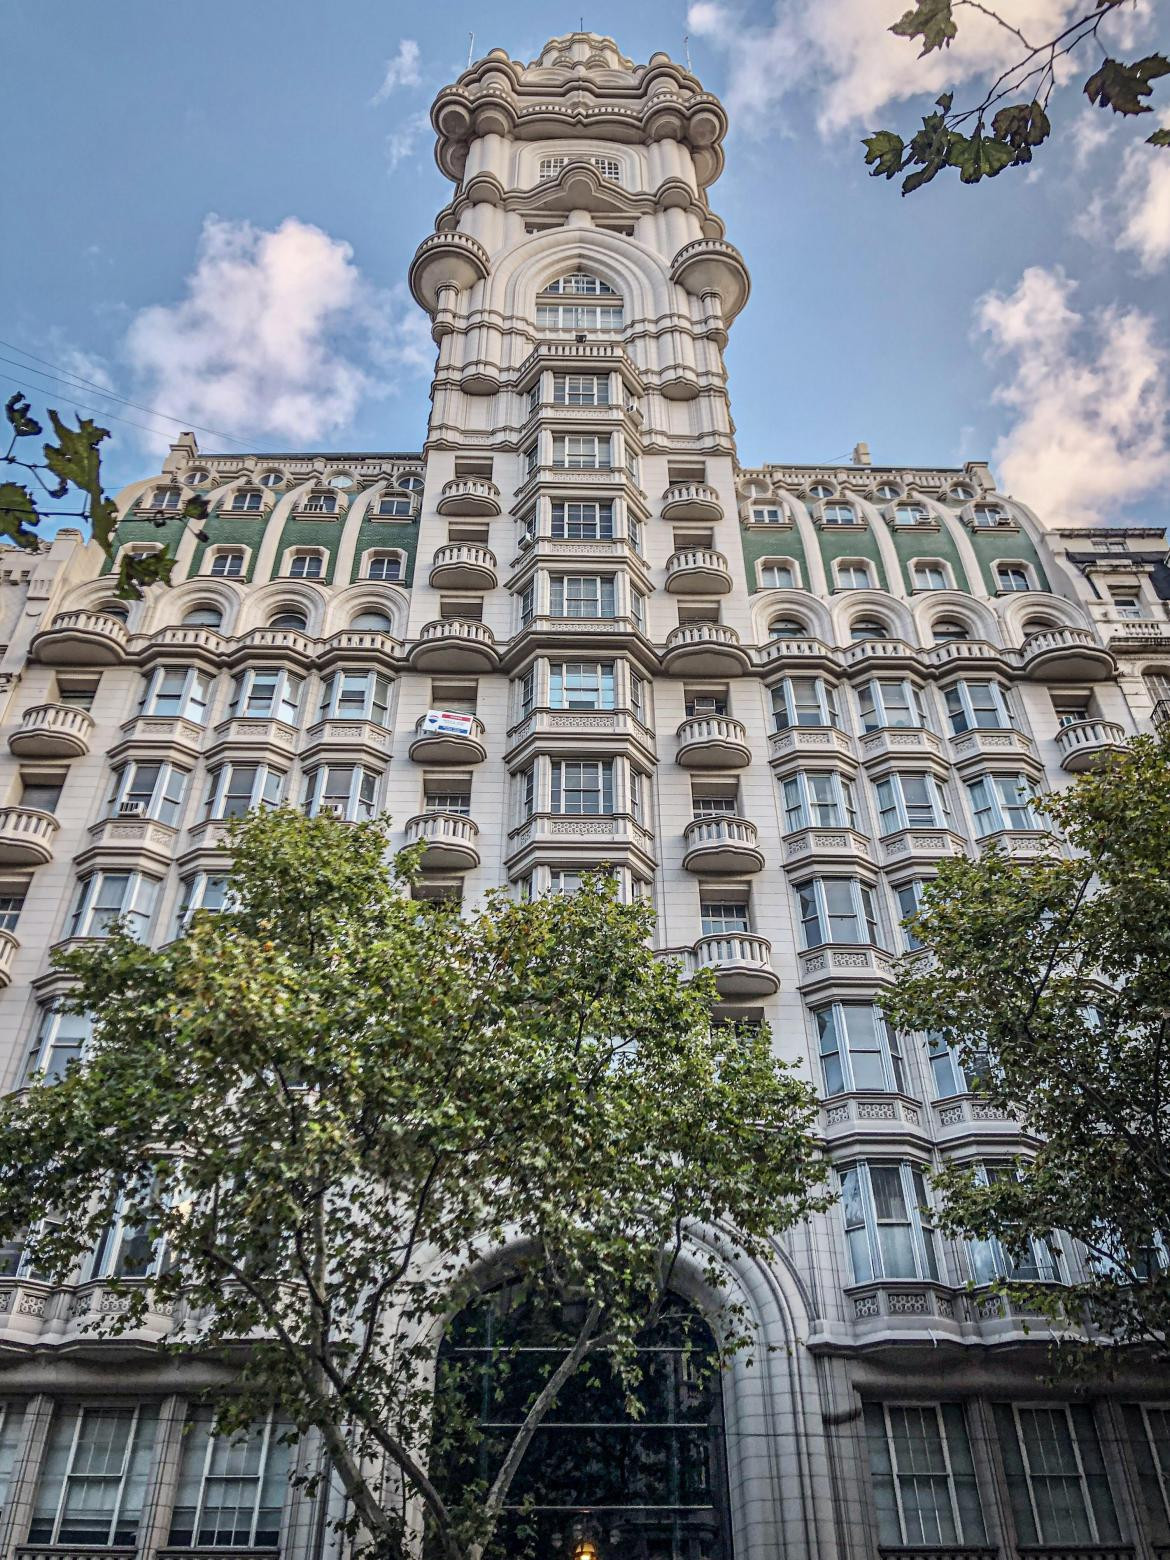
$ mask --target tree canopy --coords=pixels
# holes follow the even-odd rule
[[[907,961],[885,1011],[903,1029],[929,1033],[955,1048],[991,1103],[1018,1117],[1035,1146],[1004,1173],[987,1178],[956,1161],[938,1177],[949,1233],[975,1240],[995,1239],[1016,1262],[1025,1258],[1030,1240],[1048,1241],[1075,1265],[1077,1241],[1088,1255],[1087,1276],[1046,1292],[1049,1313],[1077,1329],[1087,1320],[1090,1337],[1164,1348],[1170,1329],[1170,1284],[1166,1240],[1170,1225],[1170,837],[1170,745],[1142,736],[1120,757],[1039,803],[1059,836],[1041,859],[1017,863],[997,850],[944,864],[910,927],[926,949]],[[1036,1302],[1037,1290],[1012,1283],[1010,1273],[1001,1287]]]
[[[1103,24],[1126,4],[1128,0],[1095,0],[1051,37],[1037,42],[980,0],[917,0],[888,31],[907,40],[921,42],[920,57],[949,47],[958,34],[957,12],[968,6],[1018,39],[1021,56],[989,83],[980,102],[956,107],[953,91],[942,94],[909,141],[893,130],[880,130],[863,140],[871,176],[892,179],[903,175],[902,194],[911,194],[946,169],[956,170],[962,183],[972,184],[1032,161],[1034,153],[1053,133],[1048,110],[1062,60],[1094,42],[1104,55],[1084,82],[1082,91],[1092,105],[1130,118],[1150,113],[1154,83],[1170,73],[1170,59],[1157,52],[1126,62],[1105,54],[1099,35]],[[1151,147],[1170,148],[1170,128],[1160,127],[1146,138]]]
[[[484,1551],[528,1444],[566,1381],[595,1358],[636,1387],[638,1336],[653,1326],[686,1260],[718,1291],[732,1250],[753,1252],[825,1200],[812,1088],[773,1058],[767,1030],[712,1024],[713,987],[650,951],[651,914],[598,874],[577,894],[519,902],[497,892],[473,915],[410,897],[413,858],[387,863],[385,827],[277,810],[252,816],[230,838],[232,900],[222,913],[198,913],[182,936],[154,950],[121,930],[57,957],[76,984],[70,1003],[97,1016],[88,1054],[57,1083],[37,1082],[0,1104],[0,1239],[24,1234],[39,1272],[74,1273],[114,1218],[139,1234],[139,1276],[112,1276],[127,1309],[94,1318],[97,1332],[143,1328],[173,1306],[159,1347],[227,1362],[233,1370],[217,1400],[222,1424],[238,1428],[277,1404],[296,1436],[314,1428],[349,1498],[350,1528],[380,1555],[402,1556],[412,1510],[423,1509],[437,1551],[449,1560],[474,1560]],[[570,1336],[528,1398],[526,1418],[485,1478],[442,1492],[428,1475],[436,1351],[448,1316],[502,1277],[571,1318]],[[726,1294],[718,1324],[722,1358],[753,1345],[749,1320]]]

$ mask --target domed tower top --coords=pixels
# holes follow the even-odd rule
[[[560,138],[619,141],[631,144],[676,140],[690,152],[698,191],[703,192],[722,172],[726,115],[718,99],[706,92],[694,74],[662,52],[655,53],[645,66],[623,56],[612,38],[579,31],[547,41],[537,60],[524,65],[497,47],[471,65],[436,97],[431,113],[439,168],[458,185],[463,177],[472,141],[495,134],[522,142]]]

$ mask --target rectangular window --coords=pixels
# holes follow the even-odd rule
[[[566,575],[550,577],[550,613],[554,616],[583,619],[613,619],[616,614],[616,584],[614,576],[590,576]]]
[[[615,671],[613,662],[563,662],[549,664],[549,702],[552,709],[610,710],[615,707]]]
[[[212,679],[207,674],[194,668],[169,666],[157,668],[150,679],[141,712],[149,716],[174,717],[186,719],[201,725],[205,723]]]
[[[794,677],[785,679],[771,689],[772,706],[775,729],[779,731],[794,727],[815,727],[838,726],[838,720],[835,693],[824,680],[816,677]]]
[[[862,1283],[884,1278],[938,1279],[933,1226],[922,1172],[910,1163],[860,1163],[840,1170],[841,1203],[854,1282]]]
[[[1138,1479],[1151,1533],[1155,1543],[1163,1545],[1170,1543],[1170,1407],[1153,1404],[1134,1404],[1125,1406],[1125,1416]]]
[[[311,818],[325,812],[352,822],[371,819],[376,811],[378,777],[376,773],[361,766],[341,765],[327,765],[310,771],[305,777],[302,793],[302,806]]]
[[[537,303],[537,326],[549,329],[568,330],[619,329],[623,322],[621,305],[562,304]]]
[[[613,538],[613,506],[611,502],[554,501],[552,505],[552,537],[559,540],[609,540]]]
[[[82,879],[68,933],[70,937],[107,937],[115,920],[124,918],[128,934],[143,942],[148,933],[160,880],[140,873],[96,872]]]
[[[47,1083],[53,1083],[63,1077],[69,1066],[81,1062],[91,1034],[91,1021],[88,1015],[68,1013],[49,1009],[43,1015],[29,1059],[28,1077],[38,1076]]]
[[[226,819],[242,816],[253,808],[279,805],[282,799],[284,774],[266,765],[248,765],[228,764],[211,771],[205,805],[207,819]]]
[[[958,735],[970,729],[1009,729],[1012,724],[1011,713],[1004,690],[992,682],[961,682],[945,690],[945,701],[952,734]]]
[[[292,578],[320,578],[322,574],[323,560],[319,553],[297,553],[291,558],[289,573]]]
[[[137,1538],[149,1471],[157,1417],[155,1408],[73,1408],[59,1410],[50,1434],[28,1536],[28,1542],[59,1545],[135,1545]]]
[[[896,1034],[885,1021],[879,1009],[869,1003],[836,1003],[815,1012],[826,1095],[856,1091],[905,1092],[906,1082],[901,1051]]]
[[[972,1239],[967,1242],[974,1282],[978,1284],[989,1284],[998,1279],[1009,1279],[1021,1282],[1062,1283],[1064,1278],[1059,1257],[1053,1243],[1041,1237],[1028,1237],[1021,1252],[1009,1253],[1007,1248],[997,1237]],[[982,1164],[975,1167],[976,1181],[985,1185],[1016,1178],[1019,1173],[1012,1164]]]
[[[413,516],[414,501],[408,498],[384,498],[379,500],[374,508],[372,517],[376,519],[409,519]]]
[[[864,1411],[880,1542],[884,1545],[947,1546],[982,1545],[987,1539],[963,1409],[960,1404],[867,1404]]]
[[[199,873],[181,881],[181,894],[176,913],[174,936],[179,936],[188,928],[194,915],[199,911],[217,912],[223,909],[227,901],[229,879],[225,876]]]
[[[519,596],[519,616],[520,626],[524,627],[530,624],[535,614],[535,584],[530,581],[523,589]]]
[[[746,900],[705,900],[701,905],[701,924],[703,937],[742,934],[750,932],[748,904]]]
[[[16,892],[0,892],[0,929],[9,933],[15,932],[21,911],[24,905],[26,895],[23,890]]]
[[[941,1035],[930,1033],[926,1037],[935,1095],[939,1099],[972,1092],[977,1089],[980,1078],[986,1071],[986,1066],[964,1067],[958,1052],[948,1045]]]
[[[608,375],[554,374],[554,404],[574,406],[597,406],[610,404]]]
[[[614,810],[613,761],[580,762],[576,761],[553,761],[552,766],[551,810],[555,814],[611,814]]]
[[[766,588],[793,588],[796,583],[795,573],[792,565],[776,563],[760,566],[760,581],[762,586]]]
[[[114,788],[110,799],[109,814],[113,817],[147,817],[173,827],[178,825],[191,771],[172,764],[130,763],[114,773]]]
[[[914,773],[895,773],[877,782],[876,790],[879,812],[879,835],[885,836],[903,829],[942,828],[949,824],[944,792],[932,776]]]
[[[262,506],[263,496],[259,491],[238,491],[233,494],[230,507],[233,512],[241,512],[254,513],[259,512]]]
[[[1017,1537],[1020,1543],[1059,1546],[1118,1542],[1120,1532],[1090,1406],[1075,1404],[1033,1406],[1000,1403],[993,1406]]]
[[[234,1437],[214,1433],[213,1412],[206,1407],[194,1411],[186,1427],[169,1538],[170,1545],[254,1548],[276,1548],[280,1541],[281,1516],[288,1482],[289,1446],[281,1442],[283,1426],[269,1418]]]
[[[759,524],[781,525],[786,523],[787,517],[784,510],[778,506],[760,506],[752,509],[751,513],[752,523]]]
[[[874,679],[858,688],[858,699],[863,731],[867,732],[884,727],[905,728],[926,726],[925,718],[917,689],[906,679]]]
[[[631,614],[638,632],[645,633],[646,619],[646,597],[640,592],[631,586],[630,591],[630,604]]]
[[[214,555],[211,563],[210,574],[214,577],[239,578],[243,573],[244,555],[242,551],[236,550],[219,550]]]
[[[835,771],[821,772],[799,772],[783,781],[786,833],[807,828],[825,828],[856,827],[856,818],[851,784]]]
[[[921,880],[914,880],[899,886],[895,890],[904,942],[905,951],[916,951],[924,945],[910,930],[905,924],[906,920],[916,915],[921,904],[923,884]]]
[[[363,670],[347,670],[334,673],[325,681],[317,719],[368,720],[382,727],[390,725],[391,680],[386,674]]]
[[[247,718],[276,718],[294,726],[298,720],[304,678],[277,667],[257,667],[241,674],[237,680],[230,709],[231,716]]]
[[[1033,792],[1029,781],[1022,775],[995,775],[981,777],[968,784],[975,825],[975,833],[979,837],[1006,830],[1034,830],[1040,826],[1032,809]]]
[[[611,465],[611,441],[609,435],[585,434],[554,435],[553,442],[553,467],[572,469],[609,469]]]
[[[806,950],[827,943],[879,944],[879,930],[873,893],[869,886],[853,878],[819,878],[796,886],[802,926],[803,945]]]
[[[368,566],[367,577],[372,580],[391,581],[397,581],[401,579],[402,569],[402,558],[398,555],[376,555],[370,558]]]
[[[530,818],[535,811],[536,795],[536,774],[535,767],[531,766],[518,777],[520,782],[521,814],[522,818]]]
[[[6,1505],[11,1477],[21,1437],[23,1422],[23,1410],[19,1405],[3,1404],[0,1408],[0,1511]]]

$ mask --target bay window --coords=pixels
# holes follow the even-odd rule
[[[115,771],[114,784],[109,803],[109,815],[146,817],[174,827],[178,824],[190,775],[188,769],[169,763],[152,763],[132,762]]]
[[[59,1545],[132,1546],[136,1543],[146,1492],[158,1412],[153,1406],[112,1408],[76,1407],[59,1409],[50,1432],[28,1534],[29,1543]]]
[[[210,675],[194,667],[170,666],[158,666],[149,679],[140,712],[147,716],[182,718],[202,726],[206,720],[212,679]]]
[[[839,1170],[842,1212],[854,1283],[863,1283],[881,1279],[939,1279],[933,1224],[923,1174],[918,1167],[907,1162],[887,1163],[862,1161]]]
[[[906,923],[918,914],[922,904],[923,880],[914,879],[895,888],[895,895],[898,906],[905,951],[917,951],[924,946],[920,939],[912,932]]]
[[[986,1060],[981,1066],[977,1061],[965,1066],[958,1051],[949,1045],[941,1035],[932,1032],[926,1035],[929,1060],[932,1074],[935,1097],[941,1099],[977,1091],[981,1078],[986,1076],[987,1068]]]
[[[248,764],[228,763],[214,768],[209,775],[205,804],[205,818],[220,820],[243,816],[254,808],[279,806],[283,798],[285,773],[266,764]]]
[[[798,676],[784,679],[771,688],[771,699],[775,729],[779,731],[793,727],[826,727],[839,725],[835,690],[820,677]]]
[[[553,467],[569,469],[609,469],[611,465],[611,439],[609,435],[587,434],[558,434],[553,436]]]
[[[225,875],[200,872],[182,880],[179,904],[177,908],[174,935],[179,937],[190,925],[193,917],[198,911],[217,912],[223,909],[227,903],[229,878]]]
[[[609,540],[613,538],[613,502],[554,501],[552,505],[552,535],[553,539],[576,540]]]
[[[164,1253],[163,1242],[147,1226],[131,1222],[124,1205],[124,1199],[120,1197],[112,1217],[99,1238],[86,1271],[86,1280],[153,1277],[160,1269]]]
[[[295,725],[298,719],[304,678],[279,667],[268,666],[248,669],[237,677],[229,710],[233,717],[256,718],[273,718]]]
[[[1065,1279],[1059,1253],[1046,1237],[1026,1236],[1020,1250],[1011,1252],[997,1236],[968,1239],[967,1244],[974,1282],[978,1284],[990,1284],[998,1279],[1025,1282],[1063,1283]],[[1016,1180],[1021,1174],[1015,1165],[986,1163],[975,1166],[975,1177],[977,1184],[990,1187],[998,1182]]]
[[[986,1530],[963,1409],[959,1403],[929,1404],[866,1403],[865,1417],[870,1469],[881,1545],[959,1548],[986,1544]]]
[[[786,833],[807,828],[856,828],[857,819],[851,783],[836,771],[802,771],[783,780]]]
[[[1017,1538],[1022,1545],[1112,1545],[1120,1539],[1120,1531],[1091,1408],[1083,1404],[1030,1405],[1000,1402],[994,1405],[995,1421]]]
[[[281,1439],[285,1428],[271,1414],[242,1433],[227,1435],[215,1430],[213,1409],[201,1406],[193,1411],[186,1426],[168,1543],[175,1546],[225,1548],[276,1548],[280,1541],[282,1511],[289,1481],[289,1446]]]
[[[383,728],[390,725],[390,703],[392,680],[386,674],[366,669],[358,670],[346,669],[334,672],[324,682],[316,719],[367,720]]]
[[[855,877],[814,878],[796,886],[801,920],[803,948],[807,950],[827,943],[878,944],[880,936],[873,890]]]
[[[868,732],[885,727],[903,728],[924,727],[926,722],[918,689],[907,679],[893,679],[879,678],[861,685],[858,690],[858,701],[863,731]]]
[[[896,772],[877,781],[876,790],[879,812],[879,835],[885,836],[904,829],[931,828],[944,828],[949,826],[949,813],[944,790],[933,775]]]
[[[552,709],[610,710],[615,707],[615,668],[613,662],[552,662],[549,668],[549,704]]]
[[[161,880],[138,872],[97,871],[81,879],[69,929],[69,937],[103,937],[108,935],[114,921],[124,918],[129,935],[142,942],[146,938]]]
[[[819,1050],[826,1095],[852,1091],[906,1092],[906,1077],[899,1041],[879,1009],[871,1003],[835,1003],[813,1012],[818,1032]]]
[[[946,708],[952,734],[958,735],[971,729],[1010,729],[1014,723],[1005,690],[997,683],[989,681],[962,681],[945,690]]]
[[[611,760],[586,762],[554,760],[551,765],[551,811],[555,814],[583,815],[588,814],[609,814],[614,811],[613,764]]]
[[[555,575],[550,577],[550,615],[582,619],[613,619],[616,615],[616,581],[613,575],[594,576],[580,575]]]
[[[1018,774],[983,776],[968,783],[976,835],[980,838],[1000,831],[1034,830],[1040,827],[1032,806],[1034,795],[1031,784],[1025,776]]]
[[[359,765],[322,765],[309,771],[303,781],[301,806],[310,818],[323,813],[333,814],[350,822],[368,820],[375,816],[379,775],[374,771]]]
[[[88,1014],[76,1014],[52,1008],[43,1013],[28,1061],[27,1076],[48,1083],[56,1082],[63,1077],[70,1066],[81,1062],[92,1035],[92,1020]]]
[[[557,405],[584,406],[610,405],[609,375],[553,373],[553,402]]]

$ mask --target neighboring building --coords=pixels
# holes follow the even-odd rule
[[[847,466],[737,465],[722,348],[750,284],[706,193],[722,168],[723,107],[663,53],[635,67],[604,37],[573,33],[524,67],[495,49],[437,98],[438,162],[456,189],[410,269],[439,350],[423,452],[214,455],[183,434],[158,472],[121,494],[121,547],[178,546],[174,586],[119,607],[101,554],[67,531],[37,556],[5,553],[4,757],[0,758],[0,1011],[7,1087],[81,1053],[83,1024],[55,1015],[49,948],[127,913],[157,943],[224,891],[223,819],[282,798],[353,818],[391,812],[396,842],[425,842],[423,893],[472,901],[501,882],[524,894],[571,889],[581,871],[606,863],[657,911],[660,950],[716,975],[722,1017],[769,1021],[779,1051],[817,1080],[841,1202],[729,1277],[765,1344],[705,1405],[702,1434],[679,1432],[680,1384],[629,1511],[630,1481],[597,1500],[603,1560],[833,1560],[837,1557],[1170,1555],[1170,1380],[1122,1378],[1075,1402],[1043,1384],[1043,1332],[967,1287],[1004,1271],[999,1248],[955,1246],[932,1230],[925,1173],[944,1160],[1001,1165],[1026,1144],[1016,1126],[971,1096],[953,1056],[887,1030],[873,1007],[907,938],[900,924],[942,859],[996,842],[1025,859],[1045,840],[1029,796],[1095,764],[1170,707],[1170,635],[1163,536],[1147,529],[1067,531],[996,490],[990,471],[874,467],[862,445]],[[71,1290],[52,1290],[7,1253],[0,1305],[7,1406],[0,1429],[3,1555],[181,1554],[236,1547],[306,1559],[329,1541],[265,1431],[232,1458],[198,1431],[181,1441],[187,1381],[128,1343],[100,1343],[82,1331],[109,1271],[142,1271],[130,1232],[119,1232]],[[1058,1243],[1037,1245],[1028,1275],[1058,1284],[1078,1259]],[[178,515],[193,491],[210,502],[205,542]],[[547,1554],[572,1552],[563,1511],[546,1515]]]

